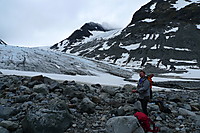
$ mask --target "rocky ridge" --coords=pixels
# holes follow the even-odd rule
[[[0,44],[3,45],[7,45],[4,41],[0,39]]]
[[[135,87],[131,85],[126,85],[123,87],[101,86],[100,84],[94,84],[90,85],[77,83],[73,81],[69,81],[59,82],[43,76],[42,75],[33,77],[12,76],[0,75],[0,133],[36,133],[40,132],[47,133],[107,133],[105,132],[114,133],[118,133],[115,129],[120,127],[122,131],[126,131],[128,133],[142,133],[141,127],[139,126],[140,129],[136,128],[137,120],[132,116],[137,110],[141,111],[141,106],[139,102],[137,102],[137,93],[131,93],[131,89]],[[162,98],[166,106],[170,109],[172,113],[163,113],[156,104],[152,103],[148,104],[149,115],[159,128],[161,133],[188,133],[186,132],[195,133],[200,132],[200,91],[172,91],[166,92],[154,92],[153,98],[155,101]],[[122,123],[130,123],[135,126],[128,127]],[[116,123],[116,121],[124,121],[121,123]]]

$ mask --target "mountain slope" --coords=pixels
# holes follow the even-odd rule
[[[200,1],[198,0],[153,0],[148,3],[139,9],[133,16],[132,20],[129,25],[122,30],[118,32],[117,36],[116,34],[105,39],[105,38],[98,39],[87,42],[83,42],[75,43],[71,44],[71,47],[65,47],[63,50],[60,46],[60,50],[65,52],[96,59],[106,61],[120,65],[125,66],[137,68],[149,64],[152,66],[164,69],[169,69],[171,66],[171,69],[179,68],[180,69],[184,66],[188,67],[199,68],[200,64]],[[63,46],[67,46],[67,43],[63,43]]]
[[[0,68],[3,69],[21,70],[24,71],[33,71],[38,72],[53,73],[71,75],[88,75],[93,76],[97,74],[98,73],[108,73],[122,77],[126,77],[127,78],[131,76],[132,74],[130,71],[120,68],[116,66],[103,63],[86,59],[74,56],[59,52],[51,51],[44,50],[36,48],[32,48],[18,47],[6,45],[0,45]]]

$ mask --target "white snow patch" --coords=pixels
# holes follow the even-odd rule
[[[167,41],[170,37],[171,36],[166,36]]]
[[[107,50],[111,47],[117,43],[115,42],[114,42],[109,46],[108,47],[107,42],[104,43],[102,48],[99,48],[99,50]]]
[[[188,72],[186,72],[181,74],[173,73],[169,73],[163,74],[161,75],[172,76],[178,76],[184,78],[199,79],[200,81],[200,75],[199,77],[200,73],[200,70],[198,69],[187,69]],[[184,80],[186,79],[182,79]]]
[[[120,66],[125,64],[123,63],[126,62],[129,56],[129,54],[128,53],[124,53],[123,52],[122,57],[123,58],[117,59],[116,64]]]
[[[187,6],[188,5],[189,5],[193,3],[200,3],[200,0],[193,0],[187,1],[183,0],[179,0],[175,2],[177,3],[172,5],[174,6],[173,7],[177,9],[175,10],[179,10]]]
[[[128,46],[121,46],[119,47],[124,48],[130,51],[131,50],[136,50],[138,47],[139,49],[140,43],[136,43],[138,44],[132,44]]]
[[[101,31],[90,31],[92,35],[90,37],[86,37],[83,41],[82,39],[82,43],[85,43],[90,42],[96,40],[100,40],[105,39],[106,40],[114,37],[120,34],[122,30],[123,29],[115,29],[117,30],[105,31],[107,32]]]
[[[146,48],[148,46],[144,45],[139,48]]]
[[[153,22],[157,19],[153,19],[147,18],[143,20],[140,21],[149,23],[152,22]]]
[[[153,5],[152,4],[150,8],[151,10],[152,13],[156,7],[157,2],[156,4],[155,2]]]
[[[154,38],[154,34],[152,34],[150,38],[152,40]]]
[[[134,24],[130,25],[127,27],[134,27],[136,25]]]
[[[197,63],[197,60],[188,61],[184,60],[179,60],[171,59],[168,61],[172,62],[176,62],[176,63],[180,62],[189,63]]]
[[[155,44],[154,46],[149,49],[157,49],[157,45]]]
[[[196,29],[200,29],[200,24],[195,26],[198,28]]]
[[[192,51],[190,49],[186,48],[175,48],[175,50],[180,51]]]
[[[154,35],[156,36],[155,39],[156,41],[159,36],[159,34]]]
[[[60,74],[56,74],[44,73],[38,72],[22,71],[12,70],[0,69],[1,72],[5,75],[11,75],[28,76],[33,76],[42,75],[50,78],[56,80],[63,81],[68,80],[72,81],[73,80],[77,82],[85,83],[94,84],[98,83],[102,85],[122,86],[126,84],[131,84],[130,82],[122,80],[124,79],[107,73],[102,73],[96,72],[96,75],[98,76],[90,76],[76,75],[76,76]]]
[[[131,36],[131,33],[127,33],[129,34],[126,34],[125,38],[129,36],[130,34]]]
[[[164,34],[172,32],[178,32],[176,31],[180,28],[177,27],[175,27],[169,30],[165,30]]]
[[[107,44],[108,42],[107,41],[105,42],[104,43],[102,46],[103,47],[98,49],[100,50],[106,50],[110,48]]]
[[[150,34],[145,34],[147,35],[144,34],[143,40],[147,40],[149,38]]]
[[[167,46],[164,46],[164,49],[171,49],[179,51],[192,51],[190,49],[186,48],[175,48]]]

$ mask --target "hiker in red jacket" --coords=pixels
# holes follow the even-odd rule
[[[147,78],[146,76],[145,78],[145,73],[142,69],[139,74],[140,78],[138,83],[137,88],[136,90],[132,90],[133,93],[138,92],[139,94],[139,100],[141,103],[143,111],[146,115],[148,115],[147,110],[147,105],[150,99],[150,84],[148,79]]]

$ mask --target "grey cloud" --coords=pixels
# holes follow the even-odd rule
[[[52,45],[57,42],[69,36],[76,29],[81,27],[84,23],[92,21],[102,24],[107,23],[107,26],[116,27],[124,27],[129,23],[134,12],[138,9],[144,4],[150,0],[144,0],[138,1],[128,0],[124,1],[120,0],[56,0],[58,1],[52,0],[2,0],[0,6],[0,14],[1,18],[0,23],[0,38],[4,40],[8,43],[15,45],[31,46],[42,45]]]

